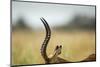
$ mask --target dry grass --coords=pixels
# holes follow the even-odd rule
[[[63,53],[59,56],[65,59],[73,62],[80,61],[84,59],[90,55],[91,53],[95,53],[95,33],[93,32],[86,32],[79,31],[75,32],[52,32],[52,36],[50,41],[48,45],[47,51],[48,55],[52,53],[56,45],[62,45],[63,47],[62,52]],[[12,64],[43,64],[44,62],[44,61],[40,53],[40,48],[45,36],[45,31],[44,33],[42,32],[29,32],[25,31],[27,32],[15,31],[17,32],[13,32],[12,35]]]

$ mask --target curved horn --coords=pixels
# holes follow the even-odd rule
[[[43,23],[46,30],[46,34],[45,39],[41,47],[41,52],[42,56],[47,64],[48,62],[49,64],[49,59],[46,52],[46,49],[51,36],[51,31],[49,26],[46,20],[42,17],[42,18],[39,19],[43,22]]]

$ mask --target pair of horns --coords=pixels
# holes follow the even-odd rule
[[[50,28],[46,20],[42,17],[40,19],[43,23],[46,29],[47,34],[48,33],[52,33],[51,32]]]

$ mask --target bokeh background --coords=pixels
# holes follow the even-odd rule
[[[52,54],[56,45],[61,45],[63,46],[61,55],[59,56],[67,60],[72,62],[76,62],[81,61],[88,57],[89,55],[94,54],[95,54],[96,49],[95,48],[96,44],[95,43],[96,20],[95,13],[95,6],[77,5],[52,4],[46,3],[40,3],[28,2],[24,2],[12,1],[12,39],[12,65],[21,64],[44,64],[44,60],[41,55],[40,52],[41,44],[42,44],[45,37],[45,29],[43,24],[40,19],[42,17],[44,17],[47,21],[50,27],[52,32],[51,34],[51,38],[47,48],[47,53],[48,55]]]

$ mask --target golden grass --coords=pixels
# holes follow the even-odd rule
[[[80,61],[84,59],[90,55],[90,54],[95,53],[95,33],[93,32],[87,32],[83,31],[85,32],[80,31],[74,32],[55,32],[57,31],[52,32],[52,34],[51,39],[48,45],[47,52],[49,56],[53,51],[56,45],[62,45],[63,47],[62,52],[60,56],[61,57],[65,59],[73,62]],[[43,41],[45,36],[45,32],[31,32],[25,31],[27,32],[23,31],[25,32],[21,31],[15,31],[17,32],[13,32],[12,35],[12,64],[43,64],[44,62],[44,61],[40,53],[40,51],[41,45]]]

